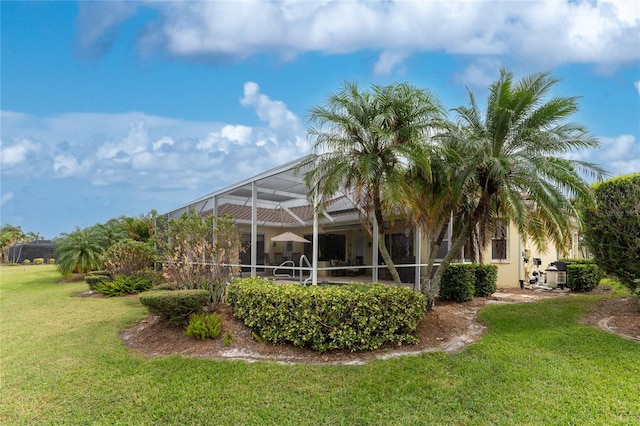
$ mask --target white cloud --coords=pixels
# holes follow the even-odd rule
[[[81,175],[88,171],[90,167],[90,161],[85,162],[84,165],[77,157],[70,155],[56,155],[54,158],[52,167],[54,172],[57,177],[63,178]]]
[[[636,81],[635,83],[634,81],[634,85],[637,90],[639,95],[640,95],[640,81]]]
[[[72,113],[43,117],[8,111],[1,111],[2,123],[2,175],[35,177],[42,176],[63,179],[81,179],[96,185],[108,185],[123,183],[135,188],[158,191],[170,189],[209,188],[208,185],[222,186],[280,163],[303,156],[309,148],[305,141],[306,132],[300,120],[283,102],[271,99],[254,83],[249,83],[240,102],[253,110],[265,125],[252,126],[236,123],[198,122],[155,116],[137,112],[118,114]]]
[[[18,166],[27,161],[30,154],[37,152],[39,147],[37,143],[25,138],[20,138],[11,145],[7,145],[3,142],[0,142],[0,163],[3,167],[11,167]]]
[[[10,201],[14,196],[15,194],[12,192],[5,192],[0,198],[0,205],[4,205]]]
[[[150,53],[160,51],[180,57],[196,57],[216,61],[238,61],[259,53],[274,53],[284,58],[290,58],[299,53],[318,51],[330,54],[350,53],[360,50],[378,50],[382,52],[374,67],[376,72],[383,74],[395,70],[410,53],[441,51],[460,55],[481,56],[515,55],[524,63],[536,62],[537,68],[547,68],[570,63],[589,63],[605,69],[640,59],[637,34],[640,30],[640,4],[627,0],[542,0],[534,2],[438,1],[360,1],[344,2],[282,2],[278,1],[236,2],[148,2],[146,6],[157,10],[158,18],[148,24],[138,41],[139,48]],[[102,50],[111,45],[119,26],[136,12],[136,7],[120,3],[94,2],[82,5],[77,26],[85,50]]]
[[[406,59],[408,55],[406,52],[398,51],[390,51],[386,50],[381,53],[379,58],[375,65],[373,70],[375,75],[389,75]]]
[[[636,173],[640,171],[640,141],[636,140],[635,136],[628,134],[624,134],[614,137],[599,137],[601,147],[597,149],[592,149],[569,153],[566,157],[572,159],[592,162],[604,168],[611,176],[615,176],[623,174]]]

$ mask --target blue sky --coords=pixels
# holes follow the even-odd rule
[[[601,142],[602,149],[572,153],[571,157],[596,162],[614,175],[640,171],[640,3],[635,1],[548,1],[475,1],[215,2],[44,2],[1,2],[0,111],[1,221],[50,238],[123,215],[136,216],[152,210],[165,212],[207,193],[308,153],[311,147],[306,135],[308,109],[320,104],[347,79],[363,86],[407,82],[434,91],[448,109],[467,104],[467,86],[481,101],[503,65],[519,76],[545,70],[562,79],[553,94],[580,97],[581,110],[572,119],[586,125]]]

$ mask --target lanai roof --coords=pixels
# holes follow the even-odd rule
[[[251,224],[252,219],[252,203],[255,195],[257,223],[264,226],[296,227],[309,226],[313,223],[313,206],[309,200],[307,187],[303,180],[304,170],[296,172],[296,168],[301,160],[297,160],[282,165],[216,191],[199,198],[179,208],[168,213],[168,217],[178,217],[189,209],[193,209],[200,214],[210,214],[215,211],[218,216],[229,214],[239,223]],[[359,216],[357,211],[347,194],[340,194],[327,206],[325,216],[318,219],[322,222],[340,222],[357,220]]]

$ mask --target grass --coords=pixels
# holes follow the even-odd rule
[[[533,304],[489,306],[480,313],[490,332],[480,342],[455,355],[436,353],[373,362],[360,366],[317,366],[190,359],[177,356],[147,359],[125,348],[117,336],[121,329],[145,317],[146,311],[135,298],[74,298],[88,287],[83,283],[58,284],[60,277],[50,265],[0,268],[0,424],[182,425],[187,424],[300,425],[446,424],[450,425],[571,424],[590,425],[613,424],[640,424],[640,345],[577,323],[577,319],[598,296],[565,297]]]

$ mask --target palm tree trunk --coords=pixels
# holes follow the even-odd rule
[[[448,221],[441,226],[439,234],[433,246],[430,247],[430,256],[428,262],[427,267],[423,274],[421,292],[427,296],[430,294],[432,282],[433,268],[437,254],[443,241],[448,229],[449,221]]]
[[[379,251],[387,267],[396,286],[401,286],[402,284],[397,270],[394,264],[386,246],[386,242],[384,236],[384,222],[382,212],[381,204],[379,196],[374,196],[373,204],[374,206],[374,213],[378,226],[378,233]],[[375,189],[375,194],[379,194],[378,188]]]
[[[435,297],[439,291],[441,279],[447,266],[454,260],[471,236],[472,231],[476,226],[479,220],[488,210],[490,203],[490,194],[483,193],[474,211],[470,216],[457,239],[451,247],[436,272],[430,286],[430,290],[427,298],[428,310],[432,309],[435,303]]]
[[[384,230],[381,232],[379,232],[379,250],[382,257],[387,267],[396,286],[400,286],[402,283],[400,279],[399,274],[388,251],[384,237]]]

